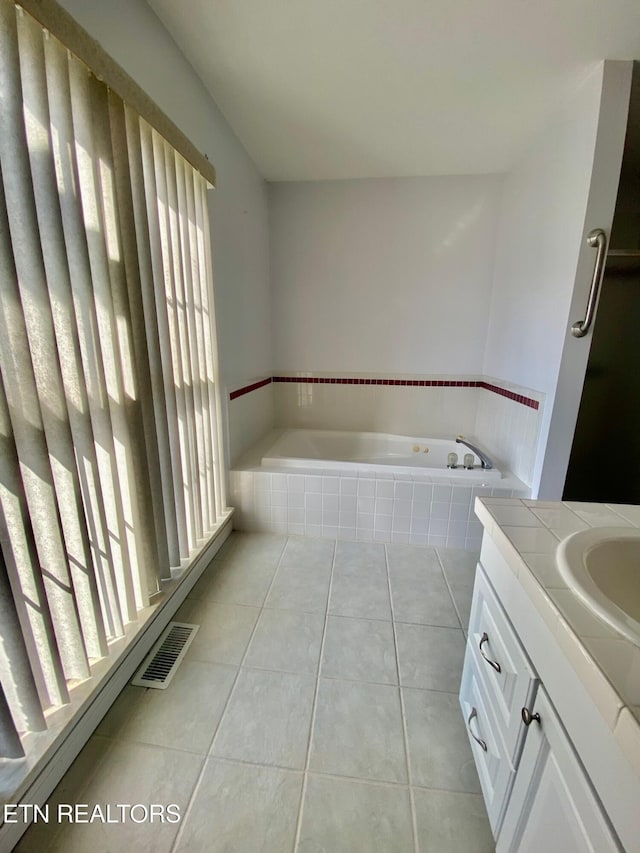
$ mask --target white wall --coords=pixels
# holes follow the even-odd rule
[[[271,373],[272,359],[269,278],[268,213],[266,184],[192,68],[148,5],[142,0],[61,0],[61,4],[114,58],[156,102],[201,151],[207,154],[217,171],[217,188],[209,194],[216,294],[217,331],[224,399],[228,392]],[[271,426],[273,415],[271,401],[265,400],[263,405],[253,408],[254,432],[262,432]],[[237,456],[244,448],[232,443],[232,455]]]
[[[362,371],[371,373],[432,374],[480,373],[485,344],[502,176],[477,176],[356,180],[269,184],[274,340],[275,371]]]
[[[617,185],[616,169],[608,170],[602,205],[592,211],[596,221],[588,226],[586,222],[602,102],[604,111],[614,100],[614,114],[607,112],[614,149],[618,140],[620,152],[610,152],[619,170],[624,134],[624,89],[625,63],[606,63],[609,85],[605,86],[605,64],[600,64],[532,143],[527,156],[510,172],[506,180],[498,234],[493,291],[483,373],[536,390],[546,395],[534,482],[534,494],[540,482],[554,407],[557,415],[567,400],[556,396],[560,366],[570,318],[572,298],[576,299],[577,320],[584,309],[594,255],[584,244],[584,234],[594,226],[610,228]],[[560,475],[547,497],[560,497],[573,429],[568,423],[554,465]],[[586,361],[581,370],[578,364],[567,379],[579,399]],[[621,115],[623,122],[620,141]]]

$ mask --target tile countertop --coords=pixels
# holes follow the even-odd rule
[[[640,506],[571,502],[552,502],[513,498],[482,497],[475,500],[475,512],[549,628],[609,727],[621,749],[640,779],[640,647],[623,638],[588,609],[568,587],[555,565],[555,551],[560,541],[575,532],[593,527],[612,526],[640,528]]]

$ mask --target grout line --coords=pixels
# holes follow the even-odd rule
[[[337,552],[337,540],[333,541],[333,556],[325,612],[323,629],[313,702],[304,770],[300,801],[297,818],[293,850],[297,850],[299,845],[304,805],[306,794],[310,758],[316,719],[317,704],[326,636],[329,614],[335,564]]]
[[[437,557],[448,592],[451,600],[461,629],[466,643],[468,636],[468,625],[464,625],[450,585],[438,550],[436,549]]]
[[[237,672],[215,730],[206,753],[203,755],[204,760],[185,810],[184,817],[181,821],[180,828],[171,847],[171,853],[179,850],[179,843],[190,816],[192,806],[199,789],[209,759],[213,758],[212,751],[216,737],[224,720],[241,672],[241,668],[247,656],[252,641],[260,621],[260,615],[258,615],[248,640],[244,653],[240,662],[237,666]],[[263,607],[278,574],[288,540],[288,536],[279,557],[276,568],[260,608],[262,614]]]
[[[405,754],[405,758],[407,767],[407,777],[409,789],[410,810],[415,853],[419,853],[416,811],[413,791],[412,772],[409,754],[409,743],[403,692],[400,686],[398,688],[399,695]],[[391,613],[394,644],[395,659],[399,685],[401,683],[400,666],[396,626],[394,618],[394,610],[389,569],[388,550],[385,544],[385,559],[387,578],[387,583]]]

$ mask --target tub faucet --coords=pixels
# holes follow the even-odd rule
[[[493,469],[493,462],[485,453],[472,444],[467,441],[461,434],[456,437],[456,443],[461,443],[467,447],[480,458],[482,469]]]

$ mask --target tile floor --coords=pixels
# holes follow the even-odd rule
[[[202,851],[224,853],[313,853],[404,853],[480,853],[494,848],[457,698],[476,557],[468,552],[403,545],[387,545],[236,532],[213,561],[175,618],[202,626],[170,687],[165,692],[127,686],[53,795],[49,803],[126,804],[178,804],[182,818],[179,824],[136,822],[32,826],[17,850],[80,853],[107,851]]]

